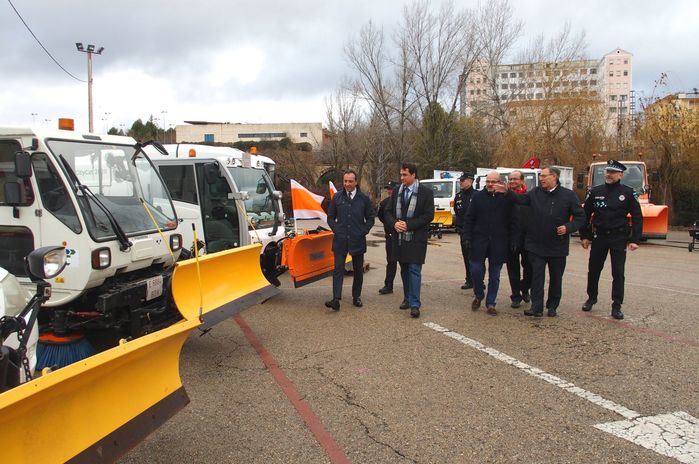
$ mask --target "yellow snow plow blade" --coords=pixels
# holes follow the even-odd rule
[[[169,327],[122,344],[21,385],[0,395],[0,446],[3,462],[11,463],[96,462],[113,462],[190,402],[179,377],[179,361],[180,351],[188,335],[200,322],[196,319],[181,321]]]
[[[210,327],[248,307],[264,301],[280,291],[269,283],[262,273],[260,265],[261,244],[254,244],[206,255],[198,259],[194,258],[176,263],[172,278],[172,291],[175,304],[182,315],[188,320],[198,320],[201,314],[203,321],[202,328]]]
[[[641,208],[643,219],[643,226],[642,237],[645,239],[666,239],[668,230],[668,205],[658,205],[647,203],[641,203]]]
[[[452,227],[453,223],[453,219],[452,214],[450,210],[435,210],[434,219],[433,217],[432,223],[437,223],[437,224],[441,223],[443,227],[447,228],[448,227]]]

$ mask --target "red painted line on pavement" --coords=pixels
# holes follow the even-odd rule
[[[603,321],[612,324],[616,325],[629,330],[659,337],[672,342],[682,344],[693,347],[699,347],[699,341],[683,337],[672,335],[658,330],[635,326],[629,323],[592,314],[586,313],[573,313],[579,317],[585,317]]]
[[[343,464],[351,463],[349,459],[337,444],[329,432],[325,429],[320,420],[314,413],[310,407],[303,399],[292,383],[286,376],[273,357],[265,348],[257,338],[255,334],[240,315],[236,314],[233,318],[244,334],[250,344],[256,351],[280,388],[290,401],[313,434],[330,459],[332,463]]]

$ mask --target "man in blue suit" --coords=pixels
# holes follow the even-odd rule
[[[327,215],[327,223],[334,233],[332,249],[334,254],[333,287],[333,298],[325,303],[325,306],[336,311],[340,310],[340,303],[344,274],[344,268],[347,254],[352,255],[353,269],[353,277],[352,294],[354,307],[362,307],[361,295],[363,280],[363,267],[364,255],[367,249],[366,236],[374,225],[374,212],[369,197],[359,190],[356,171],[348,170],[343,174],[343,189],[335,194],[330,203]]]

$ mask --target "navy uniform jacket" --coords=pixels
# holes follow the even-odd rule
[[[518,237],[517,222],[517,212],[513,203],[502,194],[493,194],[484,189],[474,194],[464,222],[464,227],[462,231],[462,239],[471,241],[471,245],[469,259],[475,261],[484,261],[486,256],[491,263],[504,263],[507,259],[509,249],[515,244]]]
[[[592,188],[584,203],[584,210],[586,214],[586,220],[584,225],[581,229],[581,239],[591,240],[593,236],[593,227],[606,232],[628,237],[629,228],[628,223],[628,215],[631,215],[631,235],[629,241],[638,244],[641,239],[643,223],[641,208],[633,189],[619,182],[611,184],[603,184]]]
[[[525,239],[525,250],[543,257],[566,257],[569,253],[569,235],[582,227],[585,219],[585,214],[579,202],[577,195],[571,190],[558,185],[553,191],[549,191],[539,186],[523,195],[518,195],[511,191],[507,191],[507,197],[516,203],[530,206],[528,230]],[[562,225],[566,225],[566,234],[561,236],[557,235],[556,228]]]
[[[454,205],[455,215],[454,222],[457,233],[461,234],[464,227],[464,223],[468,209],[471,203],[473,197],[474,191],[473,187],[465,190],[461,189],[456,195],[454,201]]]
[[[365,253],[367,249],[366,236],[374,225],[374,212],[369,198],[357,187],[355,196],[351,201],[343,188],[335,194],[329,206],[327,216],[327,223],[334,233],[332,249],[334,253],[348,254],[356,254]]]

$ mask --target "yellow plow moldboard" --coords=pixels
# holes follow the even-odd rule
[[[192,330],[200,324],[197,319],[190,321],[181,321],[171,326],[115,347],[60,369],[0,394],[0,460],[7,463],[112,462],[138,443],[187,404],[189,400],[179,377],[179,357],[182,346]]]
[[[198,272],[196,259],[190,259],[176,263],[172,278],[172,291],[176,306],[182,315],[189,320],[198,320],[201,305],[203,322],[202,328],[208,328],[230,317],[246,308],[261,302],[280,292],[264,278],[260,265],[261,244],[255,244],[206,255],[198,259]]]

